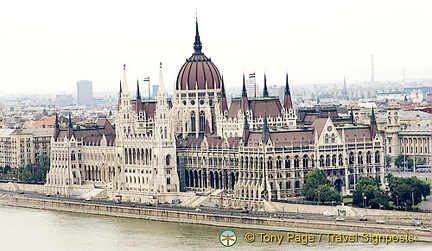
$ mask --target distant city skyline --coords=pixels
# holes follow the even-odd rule
[[[286,71],[288,71],[291,86],[343,83],[344,76],[348,84],[371,81],[371,55],[374,55],[374,80],[381,82],[432,78],[432,35],[429,28],[432,18],[429,12],[432,6],[429,1],[363,1],[359,2],[337,1],[317,1],[264,3],[260,1],[220,1],[211,4],[200,1],[167,1],[146,3],[138,1],[111,3],[103,1],[76,1],[66,4],[48,0],[9,2],[0,10],[0,21],[3,30],[0,46],[0,81],[1,87],[0,96],[6,94],[74,92],[78,79],[92,79],[94,92],[117,92],[124,62],[127,67],[129,90],[135,90],[137,78],[143,91],[148,88],[143,79],[150,76],[152,86],[157,83],[159,61],[163,61],[165,84],[168,92],[172,93],[178,72],[185,61],[192,53],[195,29],[195,16],[197,10],[203,52],[212,59],[223,75],[228,86],[241,87],[242,74],[256,73],[257,83],[262,83],[263,75],[266,71],[268,85],[283,85]]]

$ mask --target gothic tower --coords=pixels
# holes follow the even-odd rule
[[[170,110],[167,100],[167,95],[164,84],[162,70],[162,63],[160,63],[159,84],[159,88],[156,100],[155,123],[154,138],[155,144],[154,153],[156,157],[156,176],[154,186],[154,190],[158,193],[175,192],[179,192],[179,178],[177,172],[176,149],[176,141],[172,126]]]

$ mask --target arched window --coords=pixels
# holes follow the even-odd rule
[[[201,111],[199,115],[199,130],[200,132],[204,132],[205,130],[205,115],[204,111]]]
[[[169,153],[166,157],[166,165],[169,166],[170,164],[171,155],[170,157]]]
[[[369,150],[366,155],[366,162],[367,164],[371,164],[371,154]]]
[[[278,156],[277,159],[276,164],[276,168],[279,169],[281,168],[282,164],[282,162],[280,156]]]
[[[285,167],[286,169],[290,168],[290,160],[288,156],[285,158]]]
[[[337,166],[337,158],[336,154],[333,154],[332,157],[332,166]]]
[[[304,155],[303,158],[303,167],[306,168],[308,167],[308,155]]]
[[[326,155],[326,159],[325,166],[328,166],[326,167],[330,166],[330,155]]]
[[[355,153],[351,152],[349,154],[349,163],[350,165],[354,164],[354,154]]]
[[[319,166],[322,167],[324,166],[324,157],[322,154],[319,159]]]
[[[343,155],[341,154],[339,154],[339,166],[343,166]]]
[[[294,158],[294,167],[297,168],[301,165],[299,165],[300,160],[298,155],[297,154]]]
[[[358,155],[358,164],[361,164],[359,165],[363,164],[363,156],[362,152],[359,152]]]
[[[268,160],[268,169],[272,169],[272,164],[273,162],[271,157],[269,157]]]
[[[336,139],[334,132],[331,136],[331,143],[335,143],[335,139]]]
[[[195,113],[193,110],[191,113],[191,131],[194,132],[196,131],[196,118]]]
[[[329,136],[327,133],[325,136],[324,142],[327,144],[329,143]]]
[[[381,152],[377,151],[375,153],[375,162],[376,164],[380,163],[380,153]]]

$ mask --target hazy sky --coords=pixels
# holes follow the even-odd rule
[[[0,10],[0,95],[10,93],[46,93],[75,92],[77,79],[92,79],[95,92],[117,91],[122,71],[122,65],[126,63],[130,91],[135,90],[136,80],[150,76],[153,84],[157,83],[159,62],[163,61],[165,85],[169,91],[173,90],[176,77],[181,66],[192,53],[195,29],[195,13],[197,8],[203,52],[210,57],[222,73],[228,86],[240,86],[243,72],[247,74],[256,71],[258,81],[262,81],[262,75],[265,70],[269,84],[283,85],[285,70],[289,71],[291,86],[320,83],[341,83],[345,75],[348,83],[369,81],[371,73],[371,53],[375,60],[375,79],[379,81],[402,80],[404,68],[408,79],[432,77],[432,1],[378,1],[321,0],[313,1],[220,1],[97,1],[19,0],[13,1],[3,1]]]

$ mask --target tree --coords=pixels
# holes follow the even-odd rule
[[[333,201],[338,202],[341,200],[341,197],[339,193],[333,188],[328,184],[326,184],[318,186],[317,190],[318,200],[321,202],[329,202]]]
[[[359,206],[366,207],[370,206],[372,208],[379,208],[383,207],[388,208],[389,206],[389,202],[390,198],[387,193],[379,188],[376,181],[369,177],[364,177],[356,184],[356,188],[353,193],[353,204]]]
[[[396,177],[391,174],[389,174],[386,176],[389,182],[389,186],[392,199],[394,204],[398,207],[402,204],[404,204],[409,206],[413,206],[419,203],[429,195],[431,194],[430,185],[414,176],[412,177]]]
[[[395,160],[395,165],[398,167],[406,167],[410,168],[413,167],[413,159],[405,155],[399,155]]]
[[[386,168],[390,168],[392,159],[389,155],[385,155],[385,162]]]
[[[301,193],[307,200],[324,202],[327,201],[340,201],[340,195],[335,189],[331,187],[329,182],[327,179],[325,172],[319,169],[314,169],[308,173],[305,177],[304,182]]]

